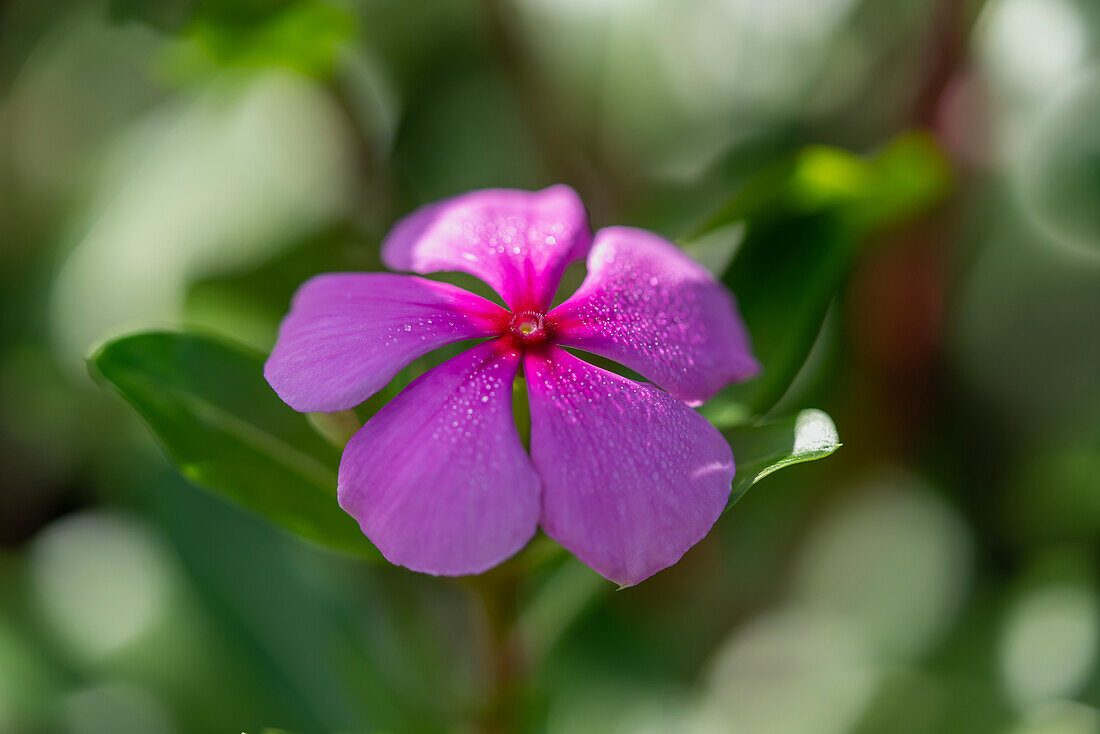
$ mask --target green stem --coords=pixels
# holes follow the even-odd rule
[[[525,377],[521,374],[517,376],[513,383],[513,418],[522,443],[526,449],[530,451],[530,409]]]

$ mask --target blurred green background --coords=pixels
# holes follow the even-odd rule
[[[0,734],[381,733],[494,731],[486,712],[507,695],[514,729],[549,734],[984,734],[1100,734],[1100,162],[1100,4],[1080,0],[6,0],[0,15]],[[145,328],[197,328],[266,351],[295,286],[317,271],[379,269],[377,242],[397,217],[425,201],[488,185],[533,188],[561,181],[577,188],[596,226],[633,223],[675,238],[731,285],[741,300],[766,374],[703,408],[723,428],[819,407],[831,414],[845,446],[829,459],[788,468],[756,485],[677,566],[623,592],[540,543],[528,555],[548,554],[519,579],[515,640],[524,657],[502,683],[494,612],[472,586],[329,552],[187,482],[131,408],[89,379],[84,358],[107,338]]]

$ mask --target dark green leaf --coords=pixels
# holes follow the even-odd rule
[[[177,33],[187,28],[196,17],[212,19],[225,26],[238,28],[243,31],[263,23],[295,4],[299,0],[109,0],[108,7],[109,16],[113,22],[144,22],[162,31]]]
[[[765,414],[784,393],[804,362],[819,332],[829,306],[850,267],[857,240],[834,211],[785,218],[751,229],[724,280],[736,295],[751,336],[754,352],[762,367],[762,373],[750,381],[730,387],[720,395],[722,400],[745,406],[749,415]]]
[[[825,412],[809,408],[792,417],[751,426],[742,426],[726,430],[724,434],[733,449],[736,465],[736,473],[728,506],[732,506],[751,486],[769,474],[790,465],[820,459],[832,454],[841,444],[833,421]]]
[[[124,337],[107,343],[89,359],[89,370],[97,381],[112,388],[133,405],[158,436],[171,459],[190,480],[215,491],[305,537],[342,550],[379,557],[351,517],[339,508],[335,495],[339,451],[312,430],[306,418],[283,404],[262,378],[263,355],[204,335],[155,332]]]
[[[188,23],[198,5],[198,0],[110,0],[108,7],[109,16],[112,21],[118,23],[135,21],[145,23],[161,31],[176,33],[182,30]]]
[[[820,330],[830,303],[846,278],[860,245],[872,231],[914,215],[942,197],[948,185],[948,173],[942,156],[932,141],[920,134],[901,137],[867,161],[847,152],[815,146],[759,175],[692,236],[694,241],[736,222],[745,222],[746,234],[722,280],[734,291],[751,335],[755,354],[764,368],[757,378],[725,390],[704,413],[721,424],[723,415],[750,417],[765,414],[785,392],[804,362]]]

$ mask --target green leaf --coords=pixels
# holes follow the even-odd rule
[[[162,31],[178,33],[184,30],[192,20],[198,16],[212,18],[225,25],[245,28],[261,24],[294,4],[299,0],[108,0],[108,16],[115,23],[136,21],[146,23]]]
[[[168,47],[163,67],[173,76],[183,80],[221,73],[227,68],[246,69],[287,68],[312,77],[327,78],[334,72],[343,53],[357,33],[357,17],[342,4],[321,0],[220,0],[216,2],[189,2],[185,0],[112,0],[112,14],[117,20],[138,19],[179,34],[178,42]]]
[[[160,31],[176,33],[182,30],[195,12],[200,0],[108,0],[108,14],[111,22],[122,23],[134,21],[145,23]]]
[[[750,426],[742,426],[725,430],[724,434],[733,449],[736,465],[736,474],[727,508],[739,500],[750,487],[771,473],[790,465],[825,458],[841,446],[836,428],[831,418],[821,410],[806,409],[791,417]]]
[[[752,227],[724,280],[736,296],[752,340],[754,354],[763,366],[760,375],[744,383],[732,386],[720,394],[719,403],[734,403],[744,407],[748,415],[763,415],[782,397],[807,357],[820,330],[829,306],[850,269],[857,240],[833,210],[790,217]]]
[[[89,371],[99,384],[110,387],[131,404],[155,432],[169,456],[189,479],[271,519],[291,531],[331,547],[376,558],[379,554],[363,535],[354,520],[339,508],[335,494],[339,452],[312,429],[307,418],[283,404],[263,379],[263,354],[207,336],[164,331],[130,335],[107,343],[89,358]]]
[[[786,391],[806,359],[821,328],[829,305],[846,279],[859,249],[870,233],[917,214],[944,196],[949,184],[949,173],[942,154],[927,136],[915,134],[900,137],[869,160],[844,151],[817,146],[808,148],[761,173],[694,233],[687,246],[739,221],[745,225],[745,235],[722,279],[735,294],[752,338],[754,351],[763,368],[759,377],[724,390],[703,412],[719,425],[766,413]]]

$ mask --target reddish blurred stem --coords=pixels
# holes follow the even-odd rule
[[[967,49],[971,30],[977,14],[976,3],[963,0],[940,0],[928,42],[929,70],[914,103],[911,120],[915,126],[930,128],[934,127],[943,95],[951,83],[967,64]]]
[[[470,584],[481,600],[486,617],[489,635],[490,689],[486,704],[475,723],[477,731],[483,734],[516,734],[521,730],[524,681],[528,667],[519,641],[513,632],[518,614],[518,588],[520,576],[509,563],[480,576],[471,578]]]

